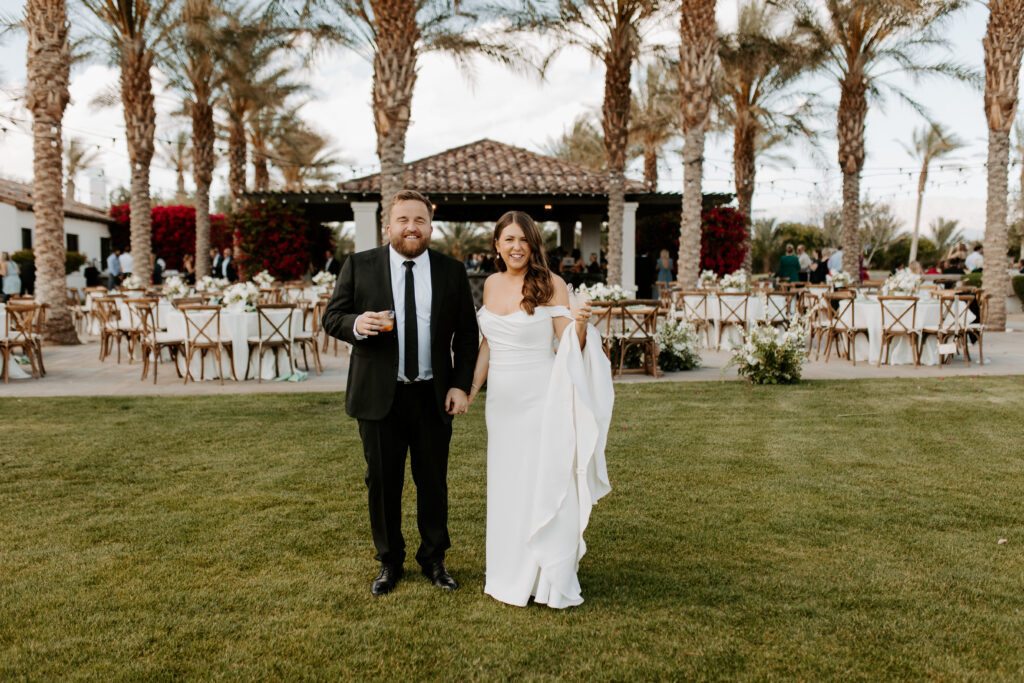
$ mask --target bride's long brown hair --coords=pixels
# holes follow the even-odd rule
[[[530,250],[522,291],[523,296],[522,307],[531,316],[537,306],[546,304],[553,298],[554,290],[551,281],[551,273],[548,267],[540,231],[531,217],[523,211],[509,211],[500,217],[495,226],[493,245],[497,254],[497,247],[502,231],[510,225],[515,224],[522,229]],[[508,269],[499,253],[495,261],[497,269],[502,273]]]

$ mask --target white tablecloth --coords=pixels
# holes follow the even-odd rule
[[[258,336],[258,312],[229,312],[222,309],[220,324],[222,337],[232,341],[232,353],[223,357],[224,372],[225,378],[231,378],[231,369],[229,363],[233,360],[236,373],[240,380],[245,378],[249,357],[248,338]],[[213,352],[206,355],[205,372],[201,373],[200,355],[197,350],[192,361],[192,378],[199,379],[201,375],[208,379],[219,379],[216,356]],[[187,335],[184,314],[176,310],[167,314],[167,330],[170,335],[183,338]],[[265,351],[260,369],[260,375],[263,380],[276,379],[274,351]],[[281,376],[287,376],[289,372],[288,353],[279,349],[277,363]],[[297,310],[291,313],[292,335],[302,332],[302,312]],[[271,311],[268,315],[275,321],[287,313]],[[215,331],[212,325],[208,330],[212,337]],[[249,375],[255,379],[255,373],[250,370]],[[264,335],[269,333],[269,329],[264,329]],[[184,375],[184,365],[180,367]]]
[[[857,361],[865,361],[878,364],[882,350],[881,342],[882,334],[882,316],[881,305],[875,298],[858,298],[853,301],[854,327],[867,327],[867,340],[862,334],[857,336],[855,344],[855,356]],[[925,327],[938,328],[940,320],[940,301],[934,298],[924,297],[918,300],[913,328],[920,334]],[[893,340],[890,347],[888,362],[893,365],[913,363],[913,352],[907,337],[900,337]],[[920,361],[921,365],[937,365],[939,361],[938,342],[934,335],[929,335],[921,352]],[[897,316],[908,307],[910,302],[888,301],[887,308]],[[956,302],[961,311],[968,305],[963,302]],[[843,317],[844,322],[849,322],[848,311]],[[968,321],[973,323],[974,315],[968,314]],[[909,317],[902,318],[909,323]]]
[[[734,317],[729,310],[742,313],[743,294],[709,293],[707,297],[706,312],[710,328],[710,344],[713,348],[717,343],[722,317]],[[752,327],[754,323],[765,319],[767,311],[775,314],[775,308],[768,306],[764,296],[752,293],[747,300],[744,322],[745,329]],[[736,325],[728,325],[722,337],[722,348],[728,349],[742,343],[742,332]],[[701,296],[684,296],[687,305],[694,308],[699,305]],[[784,307],[782,296],[777,300],[780,307]],[[677,311],[677,318],[683,318],[683,311]]]

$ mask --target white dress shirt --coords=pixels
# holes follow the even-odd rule
[[[838,250],[832,255],[828,259],[827,263],[829,271],[842,271],[842,250]]]
[[[432,370],[430,348],[430,316],[432,300],[432,290],[429,254],[427,250],[414,259],[413,274],[416,306],[419,378],[408,378],[404,376],[405,360],[405,286],[406,268],[404,264],[409,259],[388,246],[395,317],[395,331],[397,335],[399,351],[398,364],[398,379],[404,381],[432,379]]]
[[[128,252],[123,252],[119,257],[119,264],[121,269],[121,273],[132,273],[133,263],[132,255]]]
[[[418,363],[419,375],[417,379],[424,380],[432,378],[432,369],[430,347],[430,316],[432,301],[432,285],[431,281],[429,253],[425,251],[414,259],[413,273],[416,305],[417,321]],[[404,264],[409,259],[398,253],[389,245],[388,249],[395,317],[394,331],[397,335],[399,351],[398,364],[398,381],[410,381],[404,375],[405,361],[405,282],[406,268]],[[360,334],[357,330],[358,316],[352,330],[357,340],[367,339],[367,335]]]
[[[965,266],[968,271],[973,271],[983,267],[983,256],[981,252],[975,251],[969,254],[965,260]]]

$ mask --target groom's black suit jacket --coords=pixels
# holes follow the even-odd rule
[[[364,312],[394,310],[388,247],[385,246],[350,255],[342,267],[333,296],[326,309],[322,322],[327,333],[353,345],[347,379],[346,410],[351,417],[367,420],[382,420],[387,414],[393,401],[398,373],[398,351],[397,330],[358,340],[354,336],[355,319]],[[474,305],[463,263],[428,249],[431,278],[430,350],[437,409],[444,420],[452,419],[444,409],[444,398],[450,388],[458,388],[469,393],[474,371],[479,339]]]

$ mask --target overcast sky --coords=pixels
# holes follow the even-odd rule
[[[599,111],[603,90],[603,68],[583,53],[563,52],[545,81],[512,73],[499,66],[478,61],[471,81],[442,55],[422,56],[405,159],[412,160],[486,137],[537,151],[549,137],[558,136],[580,111]],[[981,93],[961,84],[940,79],[907,88],[933,111],[934,117],[969,143],[945,168],[933,168],[924,214],[925,224],[937,215],[956,218],[973,234],[980,235],[984,222],[986,128]],[[338,169],[343,179],[376,171],[375,140],[370,107],[371,70],[365,59],[341,49],[321,57],[310,72],[302,75],[312,89],[302,115],[322,131],[329,134],[339,155],[350,161]],[[825,207],[839,203],[841,179],[837,166],[833,111],[821,121],[822,145],[817,159],[799,143],[784,152],[793,162],[760,166],[754,203],[755,217],[775,216],[781,219],[813,220]],[[913,214],[917,169],[899,142],[907,142],[923,119],[901,102],[890,102],[884,109],[873,107],[867,121],[867,159],[862,185],[864,196],[892,203],[898,215],[909,223]],[[116,70],[94,62],[72,72],[72,103],[65,115],[65,138],[77,136],[102,151],[101,163],[109,188],[130,184],[121,110],[94,110],[88,103],[95,93],[117,82]],[[0,45],[0,115],[26,120],[27,114],[15,99],[24,86],[25,39],[15,34]],[[988,11],[981,3],[973,3],[948,26],[953,58],[980,70],[983,59],[981,43]],[[30,180],[32,163],[28,122],[0,119],[0,176]],[[731,139],[725,136],[709,139],[704,185],[705,191],[732,192]],[[171,94],[157,92],[158,138],[169,141],[187,122],[169,115],[178,104]],[[672,144],[660,169],[662,191],[681,191],[683,170],[677,152],[681,144]],[[172,195],[175,181],[166,161],[154,160],[152,182],[154,193]],[[838,87],[820,78],[808,84],[832,107],[838,99]],[[726,30],[735,25],[736,2],[723,0],[718,3],[719,25]],[[227,165],[221,162],[215,174],[215,195],[225,190]],[[17,11],[21,0],[0,0],[3,9]],[[1016,191],[1020,165],[1010,168],[1011,188]],[[79,178],[80,199],[87,199],[85,177]],[[641,165],[635,162],[630,175],[641,177]]]

